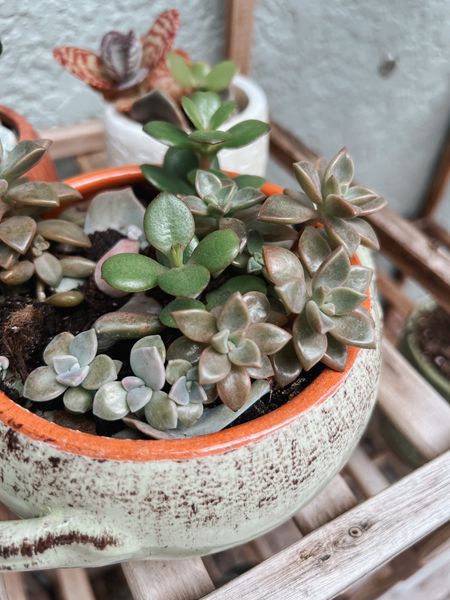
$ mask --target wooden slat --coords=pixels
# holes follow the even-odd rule
[[[450,312],[450,256],[435,244],[414,225],[387,207],[378,212],[368,216],[369,221],[375,229],[381,246],[382,252],[388,256],[403,273],[411,277],[431,293],[444,308]]]
[[[357,500],[342,476],[337,475],[318,496],[317,496],[306,506],[293,517],[303,534],[309,533],[335,518],[356,505]]]
[[[434,169],[431,175],[430,182],[426,195],[423,202],[423,206],[420,217],[432,217],[435,213],[442,199],[450,178],[450,127],[440,150],[440,153]]]
[[[215,588],[200,558],[186,560],[170,561],[133,561],[123,565],[123,570],[134,600],[197,600]]]
[[[385,300],[398,312],[401,317],[405,318],[408,316],[414,305],[410,298],[403,292],[401,286],[390,277],[381,271],[377,271],[377,289]]]
[[[0,600],[13,600],[7,593],[5,582],[4,580],[4,576],[0,574]]]
[[[86,570],[79,568],[73,568],[71,569],[59,569],[55,571],[56,578],[61,600],[95,600],[95,598]]]
[[[53,143],[49,151],[53,160],[104,151],[105,147],[103,123],[99,120],[91,120],[76,125],[65,127],[48,129],[40,132],[41,137],[53,140]]]
[[[387,207],[383,210],[368,216],[369,220],[374,227],[379,238],[382,250],[402,272],[412,277],[433,295],[443,307],[450,311],[450,257],[434,244],[415,226]],[[271,149],[274,158],[290,171],[293,162],[303,159],[314,160],[318,155],[307,147],[299,140],[276,124],[272,122],[270,135]]]
[[[269,559],[206,597],[210,600],[234,600],[241,598],[248,600],[259,600],[264,597],[273,600],[297,600],[302,597],[311,600],[328,600],[365,575],[389,560],[450,519],[450,452],[447,452],[384,491],[323,526],[286,550]]]
[[[440,244],[450,250],[450,232],[445,228],[441,226],[437,223],[433,221],[429,218],[423,218],[414,221],[415,225],[424,232],[427,236],[431,237],[436,244]]]
[[[227,42],[227,54],[229,58],[235,62],[240,72],[247,75],[250,71],[253,23],[254,15],[255,0],[228,0],[228,19]]]
[[[357,447],[353,453],[349,461],[346,466],[346,469],[350,474],[366,497],[370,497],[375,495],[389,486],[389,482],[372,461],[368,457],[361,447]]]
[[[8,573],[3,573],[3,579],[7,594],[7,598],[11,600],[27,600],[28,597],[25,590],[24,579],[23,575],[18,572],[12,572]]]
[[[379,404],[384,412],[395,426],[403,433],[419,452],[423,456],[428,459],[435,457],[450,447],[450,405],[420,375],[388,341],[383,339],[383,363],[379,394]]]

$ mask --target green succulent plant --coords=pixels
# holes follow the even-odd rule
[[[92,407],[95,392],[105,383],[115,380],[122,365],[104,354],[97,355],[97,337],[94,329],[90,329],[75,336],[68,332],[59,333],[45,348],[43,356],[46,366],[40,366],[30,373],[25,381],[23,394],[25,398],[38,402],[48,401],[63,395],[64,406],[71,412],[82,413],[89,411]]]
[[[189,174],[199,168],[206,170],[218,166],[217,155],[224,148],[239,148],[248,144],[268,132],[269,126],[261,121],[249,120],[238,123],[226,131],[219,129],[235,109],[234,101],[221,102],[220,98],[215,92],[196,92],[190,98],[185,96],[181,99],[184,112],[194,127],[193,131],[187,132],[173,124],[163,121],[151,121],[144,126],[144,131],[148,134],[169,147],[162,166],[143,165],[141,169],[145,177],[158,189],[178,194],[190,194],[194,192],[192,184],[189,180]]]
[[[189,63],[184,57],[175,52],[169,52],[166,59],[170,71],[177,82],[185,88],[205,91],[220,92],[228,88],[232,79],[236,72],[236,66],[234,62],[230,60],[223,61],[213,66],[204,61],[198,61]]]
[[[237,410],[247,401],[251,387],[251,379],[265,379],[274,374],[268,356],[277,352],[290,340],[291,336],[287,331],[266,321],[270,308],[269,302],[263,294],[256,292],[249,292],[243,296],[238,292],[230,297],[221,308],[217,308],[215,313],[203,310],[191,309],[173,312],[172,315],[178,327],[185,337],[203,347],[199,360],[199,383],[203,385],[216,384],[218,396],[231,410]]]
[[[147,207],[144,219],[144,230],[148,241],[157,251],[157,260],[138,254],[125,253],[114,256],[106,260],[102,268],[102,276],[108,284],[117,289],[127,292],[138,292],[148,290],[157,286],[170,295],[191,298],[198,296],[208,284],[211,273],[220,272],[233,262],[239,251],[239,240],[236,234],[229,229],[212,232],[199,242],[195,236],[195,222],[190,210],[181,200],[168,193],[162,193]]]
[[[292,325],[292,343],[299,363],[307,371],[320,361],[337,370],[344,370],[347,358],[347,345],[365,348],[373,348],[375,344],[375,331],[373,322],[369,314],[360,305],[365,300],[372,273],[370,269],[358,266],[352,266],[343,245],[332,251],[328,245],[328,256],[325,245],[319,251],[316,244],[317,238],[314,228],[307,228],[299,241],[300,252],[310,271],[305,275],[301,261],[296,254],[286,249],[265,246],[263,252],[265,271],[288,314],[296,315]],[[288,357],[284,354],[279,357],[280,361],[274,358],[274,371],[280,370],[278,363],[285,365]],[[294,374],[295,361],[290,361],[290,368]],[[285,382],[282,371],[279,378]]]
[[[326,165],[318,168],[304,160],[294,164],[294,173],[303,191],[285,190],[284,194],[270,196],[261,208],[258,219],[267,222],[289,224],[321,223],[325,228],[330,245],[334,248],[342,245],[351,257],[360,244],[375,249],[379,247],[375,232],[366,220],[362,218],[384,207],[387,202],[375,192],[360,186],[351,186],[354,174],[353,162],[345,147]]]
[[[63,263],[49,251],[52,242],[59,242],[78,248],[88,248],[91,243],[80,227],[74,223],[61,219],[39,220],[40,212],[58,207],[64,202],[81,199],[80,193],[60,182],[39,182],[27,181],[24,176],[42,157],[50,144],[49,140],[20,141],[0,165],[0,282],[8,286],[22,285],[35,275],[42,290],[46,286],[56,288],[71,269],[67,262]],[[89,269],[90,274],[95,265],[91,263]],[[45,293],[42,298],[38,293],[38,299],[45,299]]]

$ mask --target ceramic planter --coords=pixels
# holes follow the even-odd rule
[[[20,114],[5,106],[0,106],[0,121],[5,125],[13,130],[19,141],[24,140],[34,140],[40,138],[28,121]],[[58,179],[53,162],[50,157],[46,153],[37,165],[27,172],[27,178],[36,181],[54,181]]]
[[[326,369],[298,396],[271,413],[247,423],[211,435],[176,441],[122,440],[95,436],[67,429],[42,419],[0,394],[0,500],[25,520],[0,523],[0,568],[5,569],[35,569],[69,566],[96,566],[136,558],[179,558],[216,552],[247,541],[279,525],[315,496],[345,464],[362,434],[375,403],[380,364],[380,344],[375,350],[350,349],[347,366],[343,374]],[[87,197],[101,189],[140,181],[141,177],[137,166],[82,175],[68,181]],[[373,295],[368,305],[378,325],[380,317]],[[266,194],[280,193],[280,188],[267,183]]]
[[[153,139],[142,131],[142,125],[128,118],[116,110],[113,104],[105,104],[104,115],[105,136],[108,159],[110,165],[139,164],[160,164],[168,147]],[[267,134],[241,149],[221,151],[221,168],[230,171],[264,176],[268,160],[268,149],[269,139]],[[244,76],[236,75],[233,81],[237,98],[241,100],[242,109],[225,124],[223,128],[228,129],[240,122],[249,119],[255,119],[268,122],[268,106],[267,99],[263,91],[256,83]]]
[[[401,351],[409,361],[448,402],[450,402],[450,382],[441,373],[438,369],[422,352],[417,341],[416,330],[418,321],[423,314],[430,312],[438,306],[434,301],[428,300],[419,304],[411,313],[408,319],[400,346]]]

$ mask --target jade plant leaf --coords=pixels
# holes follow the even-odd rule
[[[212,91],[218,92],[228,87],[236,71],[236,66],[234,62],[230,60],[226,60],[214,65],[208,74],[205,79],[205,87]]]
[[[169,52],[166,59],[168,64],[168,66],[173,75],[180,84],[187,88],[193,87],[195,84],[195,80],[192,74],[191,70],[182,56],[175,52]]]
[[[143,291],[151,289],[157,285],[159,276],[167,270],[155,260],[139,254],[124,253],[112,257],[106,260],[102,267],[102,276],[108,284],[117,289],[130,293]]]
[[[204,266],[209,272],[214,273],[221,271],[231,264],[238,254],[240,242],[238,237],[235,232],[230,229],[222,229],[224,230],[215,231],[206,236],[197,246],[191,256],[189,262]]]
[[[238,292],[242,294],[254,291],[266,294],[267,290],[267,286],[263,279],[253,275],[239,275],[229,279],[219,288],[208,293],[207,296],[207,305],[209,310],[224,303],[233,293]]]
[[[221,105],[215,112],[210,119],[209,125],[212,129],[216,129],[222,125],[231,115],[234,111],[236,107],[236,102],[229,100]]]
[[[229,138],[225,145],[226,148],[238,148],[249,144],[264,134],[268,133],[270,126],[266,123],[256,120],[246,120],[232,127],[228,130]]]
[[[178,193],[185,194],[189,194],[193,192],[193,187],[183,179],[172,174],[162,167],[153,165],[142,165],[141,170],[145,178],[158,189],[167,192],[174,194]]]
[[[165,292],[174,296],[181,296],[194,297],[200,294],[208,284],[210,277],[210,273],[204,266],[195,264],[188,264],[180,267],[173,268],[162,273],[158,278],[158,285]]]
[[[165,254],[169,253],[173,246],[178,246],[184,248],[188,245],[195,233],[195,225],[193,217],[186,205],[172,194],[166,193],[161,193],[149,206],[146,211],[144,219],[144,228],[146,236],[150,243],[157,249]]]
[[[189,146],[189,139],[187,134],[182,130],[170,123],[162,121],[152,121],[143,126],[145,132],[168,146],[187,147]]]

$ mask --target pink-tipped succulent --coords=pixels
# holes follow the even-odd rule
[[[125,33],[111,31],[105,34],[101,41],[99,54],[82,48],[65,46],[55,48],[53,52],[54,58],[69,72],[109,99],[127,98],[128,102],[122,107],[127,108],[131,106],[130,101],[153,89],[160,89],[179,93],[179,86],[175,85],[166,66],[166,56],[172,49],[175,36],[179,27],[179,12],[172,8],[159,15],[148,32],[140,38],[132,31]]]

